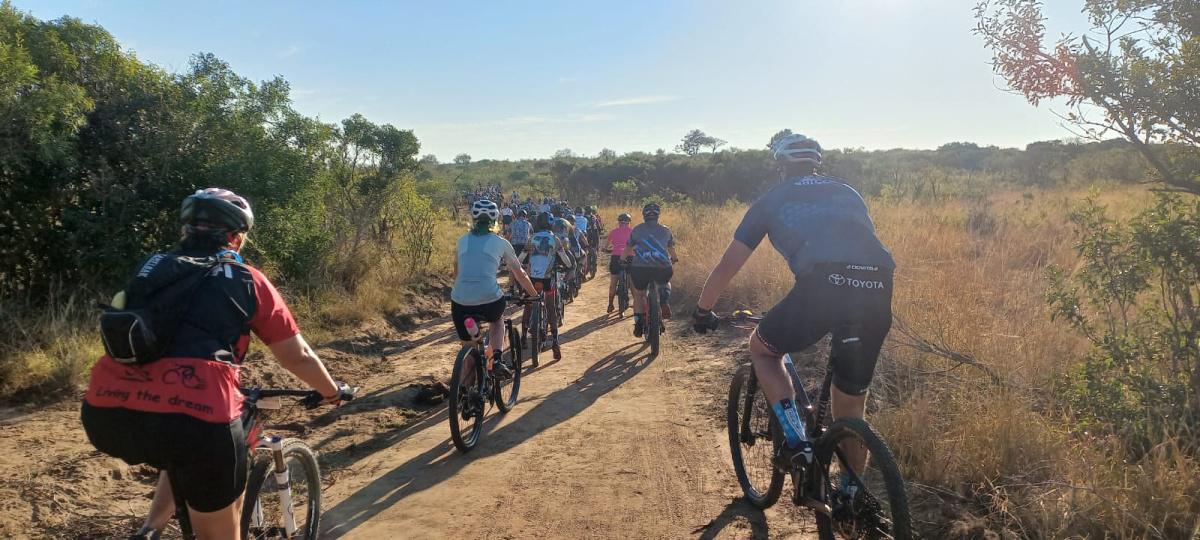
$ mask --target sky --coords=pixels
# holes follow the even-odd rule
[[[952,140],[1021,147],[1030,142],[1071,136],[1054,113],[1066,110],[1053,104],[1034,107],[1006,89],[989,65],[990,55],[973,31],[973,0],[716,0],[428,2],[368,1],[257,1],[14,0],[14,6],[45,20],[67,15],[103,26],[140,59],[173,72],[186,69],[191,54],[211,52],[254,81],[280,76],[290,82],[295,109],[331,123],[360,112],[373,121],[415,131],[425,152],[447,161],[464,151],[476,159],[547,157],[562,147],[589,156],[606,147],[620,152],[670,150],[689,129],[698,128],[739,148],[761,148],[774,132],[786,127],[817,139],[827,148],[934,148]],[[1048,0],[1049,35],[1086,30],[1081,0]]]

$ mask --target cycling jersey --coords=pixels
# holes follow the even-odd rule
[[[627,245],[633,229],[627,225],[623,225],[611,231],[608,236],[608,241],[612,248],[612,253],[614,257],[620,257]]]
[[[757,200],[747,212],[733,237],[752,249],[757,247],[764,236],[768,236],[775,249],[784,257],[795,276],[799,277],[809,272],[815,264],[840,262],[894,269],[895,265],[891,255],[878,239],[864,200],[855,190],[837,178],[817,176],[793,177],[769,191]]]
[[[244,399],[239,390],[239,364],[248,350],[251,331],[269,346],[299,334],[299,328],[278,291],[259,270],[245,265],[223,263],[201,281],[181,322],[167,354],[156,362],[140,365],[121,364],[105,354],[93,367],[85,401],[92,406],[102,408],[119,408],[156,413],[180,413],[208,422],[226,424],[239,417]]]
[[[674,240],[673,235],[669,228],[656,222],[645,222],[634,227],[630,234],[628,245],[632,245],[634,249],[634,256],[630,267],[661,267],[670,268],[672,264],[668,248],[674,247]]]
[[[529,255],[530,269],[530,277],[536,279],[546,279],[552,277],[556,257],[560,257],[564,261],[568,260],[563,245],[558,237],[549,231],[541,231],[533,235],[531,240],[532,250]]]
[[[579,215],[575,217],[575,228],[585,235],[588,231],[589,223],[588,219],[585,216]]]
[[[458,274],[451,292],[452,301],[461,305],[470,306],[492,303],[502,298],[504,293],[496,279],[502,262],[509,264],[514,268],[521,267],[511,244],[502,237],[492,234],[479,235],[468,233],[459,239],[457,247]]]
[[[510,225],[511,235],[511,244],[514,246],[522,246],[529,242],[532,226],[527,219],[519,218]]]

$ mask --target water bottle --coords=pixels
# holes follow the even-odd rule
[[[477,339],[480,334],[480,330],[476,322],[473,318],[466,318],[464,322],[465,327],[472,340]]]

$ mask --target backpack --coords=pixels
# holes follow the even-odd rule
[[[99,320],[101,336],[105,350],[109,356],[119,363],[139,365],[149,363],[162,358],[167,351],[202,279],[222,263],[238,264],[238,260],[216,255],[198,257],[169,252],[155,254],[146,259],[124,288],[125,302],[122,306],[100,305],[103,310]]]

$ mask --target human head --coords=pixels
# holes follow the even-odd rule
[[[790,134],[778,140],[772,149],[774,157],[780,164],[787,177],[806,176],[814,174],[816,169],[822,164],[822,148],[817,141],[800,134]]]
[[[628,213],[621,213],[617,218],[619,225],[623,225],[628,226],[632,220],[632,216]]]
[[[535,232],[540,232],[550,230],[552,218],[550,214],[545,212],[539,212],[534,221],[534,228]]]
[[[471,232],[476,235],[489,233],[492,225],[499,217],[500,215],[499,209],[495,203],[486,199],[481,199],[473,204],[471,210],[471,214],[474,224]]]
[[[661,214],[661,208],[659,204],[652,202],[645,205],[642,210],[643,217],[646,222],[656,222]]]
[[[181,205],[180,219],[182,227],[183,247],[190,250],[216,251],[224,248],[241,249],[247,232],[254,226],[254,216],[249,202],[244,198],[227,189],[217,188],[208,188],[197,191],[184,199]]]
[[[517,213],[517,217],[520,219],[525,219],[528,217],[528,213],[525,209],[521,208]]]

